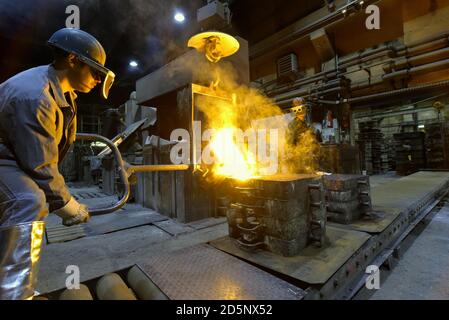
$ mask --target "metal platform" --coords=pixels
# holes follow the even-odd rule
[[[301,254],[293,257],[285,257],[263,250],[255,252],[244,251],[238,247],[233,239],[226,237],[213,241],[210,244],[216,248],[248,261],[310,284],[323,284],[359,249],[370,237],[368,234],[356,231],[346,230],[330,226],[326,229],[326,234],[329,240],[327,245],[320,248],[310,245],[303,250]]]
[[[137,264],[170,299],[183,300],[216,300],[227,299],[250,300],[301,300],[305,295],[304,291],[270,274],[205,244],[201,244],[172,252],[155,256],[146,262]]]
[[[327,233],[330,243],[328,247],[319,248],[307,247],[300,256],[286,258],[266,251],[252,252],[244,251],[236,246],[233,240],[228,237],[215,240],[210,243],[214,247],[273,271],[274,274],[282,274],[302,281],[309,284],[307,298],[316,299],[346,299],[351,297],[358,289],[365,275],[365,268],[371,264],[381,265],[392,253],[394,248],[398,243],[413,227],[417,222],[425,216],[444,194],[448,192],[449,182],[449,172],[419,172],[414,174],[371,189],[372,203],[375,211],[371,219],[364,219],[348,225],[342,225],[335,223],[329,223],[327,227]]]

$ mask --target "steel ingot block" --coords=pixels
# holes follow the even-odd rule
[[[252,211],[253,216],[258,220],[263,228],[263,238],[267,249],[275,253],[287,256],[297,255],[312,240],[321,241],[321,237],[312,239],[311,232],[312,221],[321,225],[320,231],[324,238],[326,216],[324,204],[324,195],[321,177],[316,175],[296,174],[294,175],[278,175],[259,178],[251,181],[251,188],[253,188],[253,200],[249,202],[260,207]],[[246,215],[245,207],[240,204],[233,203],[227,211],[229,230],[229,235],[234,238],[240,239],[244,232],[240,232],[236,226]]]
[[[290,220],[289,221],[276,219],[268,217],[261,218],[261,222],[265,228],[265,234],[271,236],[276,237],[281,239],[290,240],[301,238],[308,239],[308,234],[310,222],[307,215],[305,220],[301,217]]]
[[[312,217],[310,208],[305,208],[298,205],[297,201],[294,199],[287,201],[282,201],[269,199],[265,201],[265,209],[264,214],[259,217],[260,221],[264,225],[266,234],[281,239],[290,240],[300,238],[307,240],[309,228]]]
[[[324,186],[325,190],[338,191],[344,191],[358,189],[360,183],[367,184],[369,185],[369,177],[364,175],[342,174],[334,174],[328,175],[323,176]]]
[[[303,202],[308,200],[308,186],[313,183],[321,184],[321,176],[310,174],[280,174],[278,175],[267,176],[252,180],[254,184],[259,191],[258,194],[263,198],[268,199],[287,200],[296,199],[303,204],[302,207],[308,206]]]
[[[350,213],[354,211],[358,211],[359,207],[361,206],[359,201],[358,199],[346,202],[335,202],[331,201],[327,202],[327,207],[328,211],[334,212],[345,213]]]
[[[347,202],[351,201],[358,200],[359,196],[359,193],[357,189],[350,189],[352,190],[342,191],[337,191],[327,190],[325,191],[326,197],[328,201],[339,202]]]
[[[330,220],[340,223],[349,224],[355,220],[359,219],[362,213],[361,205],[359,200],[355,200],[347,202],[328,202],[327,206],[328,213]]]
[[[352,175],[334,174],[323,177],[326,193],[328,218],[333,221],[340,223],[347,224],[351,223],[355,220],[360,219],[361,216],[371,209],[369,178],[368,176],[358,175]]]
[[[278,254],[289,257],[294,256],[300,253],[302,249],[306,247],[307,243],[307,239],[303,237],[297,238],[299,239],[288,240],[276,238],[277,237],[266,236],[266,242],[271,251]]]

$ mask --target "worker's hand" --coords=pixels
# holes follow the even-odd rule
[[[87,222],[90,218],[87,206],[79,203],[72,197],[68,203],[63,207],[53,212],[57,215],[62,218],[62,223],[66,226],[70,226],[78,224]]]

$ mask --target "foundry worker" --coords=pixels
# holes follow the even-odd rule
[[[288,143],[292,145],[297,145],[300,140],[302,135],[309,129],[308,118],[308,112],[306,103],[304,98],[297,97],[293,99],[291,111],[294,113],[294,119],[290,122],[288,130]]]
[[[58,166],[71,144],[75,141],[76,127],[76,92],[89,93],[97,84],[102,83],[101,93],[106,99],[115,76],[111,71],[104,67],[106,55],[102,46],[93,36],[81,30],[65,28],[54,33],[48,41],[54,56],[53,64],[36,67],[20,73],[0,84],[0,299],[30,299],[33,295],[43,233],[43,220],[50,211],[61,217],[63,225],[70,226],[88,221],[89,215],[87,207],[79,203],[70,194],[63,177],[58,170]]]

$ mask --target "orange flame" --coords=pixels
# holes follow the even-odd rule
[[[216,158],[213,170],[216,175],[231,177],[238,180],[247,180],[257,176],[257,164],[256,157],[244,147],[235,143],[234,134],[237,128],[221,128],[216,131],[210,142],[210,146]]]

